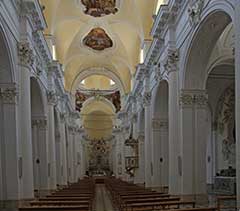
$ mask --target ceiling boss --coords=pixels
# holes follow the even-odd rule
[[[111,14],[114,14],[119,11],[118,10],[116,6],[116,0],[81,0],[82,3],[85,7],[86,8],[84,12],[89,15],[93,16],[94,17],[100,17]]]

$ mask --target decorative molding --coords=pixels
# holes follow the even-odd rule
[[[177,49],[168,49],[168,53],[165,65],[164,66],[166,70],[168,73],[169,74],[170,72],[177,71],[178,67],[179,55],[179,53]]]
[[[149,92],[145,92],[142,99],[143,101],[143,106],[146,107],[151,105],[151,102],[152,94],[149,90]]]
[[[208,96],[206,92],[207,91],[201,90],[182,90],[182,92],[180,98],[180,105],[183,106],[191,106],[196,105],[201,107],[205,107],[207,105],[208,101]]]
[[[48,91],[47,93],[47,97],[48,103],[52,105],[56,105],[58,101],[58,99],[57,95],[55,91]]]
[[[153,120],[152,118],[152,129],[155,130],[166,129],[167,131],[168,127],[168,121],[166,120],[154,118]]]
[[[47,120],[45,119],[33,119],[32,122],[32,127],[35,126],[40,129],[46,129],[47,127]]]
[[[204,4],[205,0],[197,0],[190,2],[188,10],[189,18],[190,23],[194,26],[196,26],[201,20],[201,16],[204,6]]]
[[[34,52],[34,51],[31,45],[28,41],[23,41],[18,44],[18,54],[20,59],[20,63],[25,66],[30,66],[30,67],[34,65],[35,59],[36,58]]]
[[[3,103],[6,104],[16,104],[17,102],[17,98],[18,94],[17,89],[16,87],[11,87],[13,88],[1,88],[0,91],[0,97]]]
[[[154,77],[156,81],[156,82],[160,82],[163,78],[163,74],[161,72],[160,64],[156,65],[154,67]]]

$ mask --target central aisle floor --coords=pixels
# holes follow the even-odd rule
[[[95,210],[98,211],[114,211],[114,209],[112,205],[111,200],[108,193],[107,192],[106,187],[105,189],[105,185],[103,185],[99,184],[101,185],[96,185],[96,197]]]

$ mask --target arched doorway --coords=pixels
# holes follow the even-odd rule
[[[168,109],[169,105],[168,98],[168,85],[167,81],[161,81],[159,85],[156,89],[154,98],[153,107],[152,131],[153,135],[152,136],[153,140],[152,153],[153,173],[153,177],[152,186],[157,187],[164,187],[168,186],[169,164],[169,151],[168,128]]]
[[[48,189],[48,158],[47,127],[47,123],[46,110],[44,101],[43,96],[43,91],[39,83],[33,76],[30,80],[31,96],[31,110],[32,132],[32,157],[33,161],[34,189],[36,193],[41,194],[45,194],[41,192]]]

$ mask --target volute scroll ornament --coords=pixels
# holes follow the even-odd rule
[[[34,51],[30,43],[28,42],[20,42],[18,45],[18,54],[20,59],[20,63],[23,65],[28,66],[33,66],[35,61],[35,58]]]
[[[151,100],[152,96],[151,92],[145,92],[143,96],[143,106],[146,107],[151,105]]]
[[[205,0],[198,0],[190,2],[188,10],[189,18],[190,22],[192,25],[196,25],[200,22],[201,18],[201,14],[203,10],[204,6],[204,4]]]
[[[14,88],[1,88],[0,91],[0,99],[1,99],[3,103],[8,104],[15,104],[17,101],[17,97],[18,93],[17,92],[17,88],[13,87]]]
[[[169,73],[175,71],[177,71],[178,67],[179,55],[179,51],[176,49],[168,49],[168,54],[166,62],[164,66],[167,72]]]
[[[55,91],[48,91],[47,94],[48,103],[51,104],[56,105],[58,101],[58,97]]]

